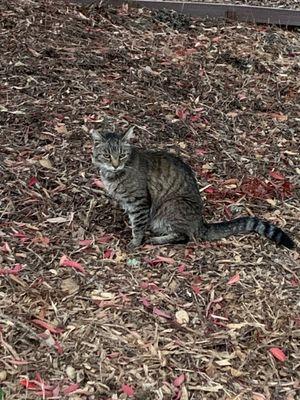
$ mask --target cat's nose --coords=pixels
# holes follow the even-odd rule
[[[112,166],[116,169],[118,168],[119,164],[119,159],[117,158],[112,157],[111,160]]]

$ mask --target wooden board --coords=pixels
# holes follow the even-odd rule
[[[246,5],[236,5],[209,3],[184,2],[178,1],[140,0],[133,0],[129,1],[123,0],[105,0],[101,2],[94,0],[75,0],[76,3],[87,4],[96,3],[116,5],[127,3],[150,9],[165,9],[174,10],[180,13],[192,16],[192,17],[211,18],[219,18],[250,22],[270,24],[285,26],[300,26],[300,10],[279,9],[268,7],[262,7]]]

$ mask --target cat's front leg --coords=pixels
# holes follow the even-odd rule
[[[143,207],[145,208],[140,208],[132,210],[129,213],[129,217],[131,222],[132,232],[132,239],[129,244],[128,247],[130,250],[134,249],[138,247],[142,244],[144,239],[145,233],[147,229],[149,221],[149,207]]]

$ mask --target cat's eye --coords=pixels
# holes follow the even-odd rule
[[[106,159],[110,159],[111,158],[110,154],[103,154],[103,158]]]
[[[127,154],[120,154],[120,159],[125,159],[127,156]]]

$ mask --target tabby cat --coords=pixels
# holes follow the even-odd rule
[[[255,232],[273,241],[277,244],[292,249],[295,245],[292,239],[279,228],[270,223],[254,217],[240,217],[227,222],[211,223],[203,222],[202,211],[202,202],[197,183],[192,170],[183,160],[176,156],[163,151],[153,151],[135,147],[129,143],[133,135],[133,127],[124,134],[120,134],[109,132],[102,133],[94,130],[90,131],[94,140],[93,163],[99,169],[103,183],[108,193],[119,202],[128,215],[132,226],[132,239],[129,245],[131,249],[136,248],[144,242],[146,231],[150,230],[153,235],[147,239],[145,243],[160,244],[167,244],[184,243],[190,240],[197,240],[210,241],[234,235]]]

